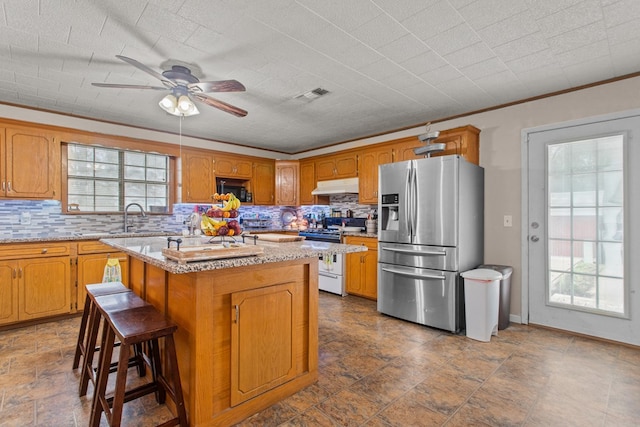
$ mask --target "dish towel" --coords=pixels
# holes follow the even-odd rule
[[[121,268],[119,262],[118,258],[109,258],[105,266],[102,282],[104,283],[111,282],[121,282],[122,280]]]

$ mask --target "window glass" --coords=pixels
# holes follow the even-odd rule
[[[67,204],[77,204],[80,212],[114,212],[123,211],[126,205],[133,202],[140,203],[146,211],[151,206],[168,206],[169,202],[168,178],[169,156],[163,155],[83,145],[72,143],[67,145],[68,167]]]

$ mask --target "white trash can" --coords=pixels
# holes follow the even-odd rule
[[[492,334],[498,336],[499,300],[499,283],[503,276],[500,272],[489,269],[476,269],[460,273],[464,280],[465,304],[466,330],[466,336],[479,341],[489,342]]]

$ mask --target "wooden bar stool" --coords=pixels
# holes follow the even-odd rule
[[[178,368],[173,334],[178,327],[150,305],[128,310],[105,313],[106,325],[103,331],[103,344],[100,352],[98,374],[91,415],[90,426],[99,427],[102,412],[104,412],[109,425],[113,427],[120,426],[124,403],[154,392],[158,403],[164,403],[167,394],[174,401],[178,416],[161,425],[165,427],[178,425],[187,426],[187,420]],[[145,343],[148,353],[145,358],[151,369],[152,375],[151,382],[126,391],[127,370],[131,345]],[[117,338],[121,343],[114,394],[109,398],[105,397],[113,346]],[[160,358],[159,339],[164,338],[168,377],[164,375]],[[96,304],[100,306],[100,299]]]
[[[110,283],[103,283],[86,285],[86,295],[79,333],[74,357],[72,369],[76,369],[78,368],[81,357],[85,357],[87,345],[89,338],[87,331],[92,305],[93,298],[99,296],[132,291],[120,282],[112,282]]]
[[[85,396],[90,380],[95,386],[96,380],[96,376],[93,364],[94,356],[95,352],[103,348],[103,342],[96,348],[96,342],[101,322],[104,329],[106,322],[105,318],[106,314],[119,311],[124,311],[145,306],[149,304],[134,293],[130,292],[123,292],[96,296],[96,293],[92,293],[90,297],[90,308],[86,343],[84,347],[84,355],[79,385],[79,396]],[[129,361],[129,366],[137,366],[140,377],[146,375],[146,366],[142,354],[142,346],[138,343],[134,351],[134,355]],[[112,363],[108,372],[114,372],[118,363]],[[113,345],[120,346],[119,342]]]

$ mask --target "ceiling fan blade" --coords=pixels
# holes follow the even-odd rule
[[[98,83],[92,83],[93,86],[100,87],[113,88],[136,89],[142,89],[165,90],[169,90],[165,87],[161,87],[144,85],[136,85],[120,84]]]
[[[236,80],[222,80],[220,81],[205,81],[196,83],[188,84],[187,87],[195,92],[202,92],[206,93],[211,92],[237,92],[246,90],[245,86]]]
[[[176,83],[166,78],[161,74],[157,72],[136,60],[131,58],[126,57],[121,55],[116,55],[116,57],[153,76],[160,80],[169,87],[173,87],[177,86]]]
[[[192,95],[199,101],[213,107],[234,115],[238,117],[243,117],[247,115],[247,111],[244,110],[216,99],[204,94],[196,93]]]

